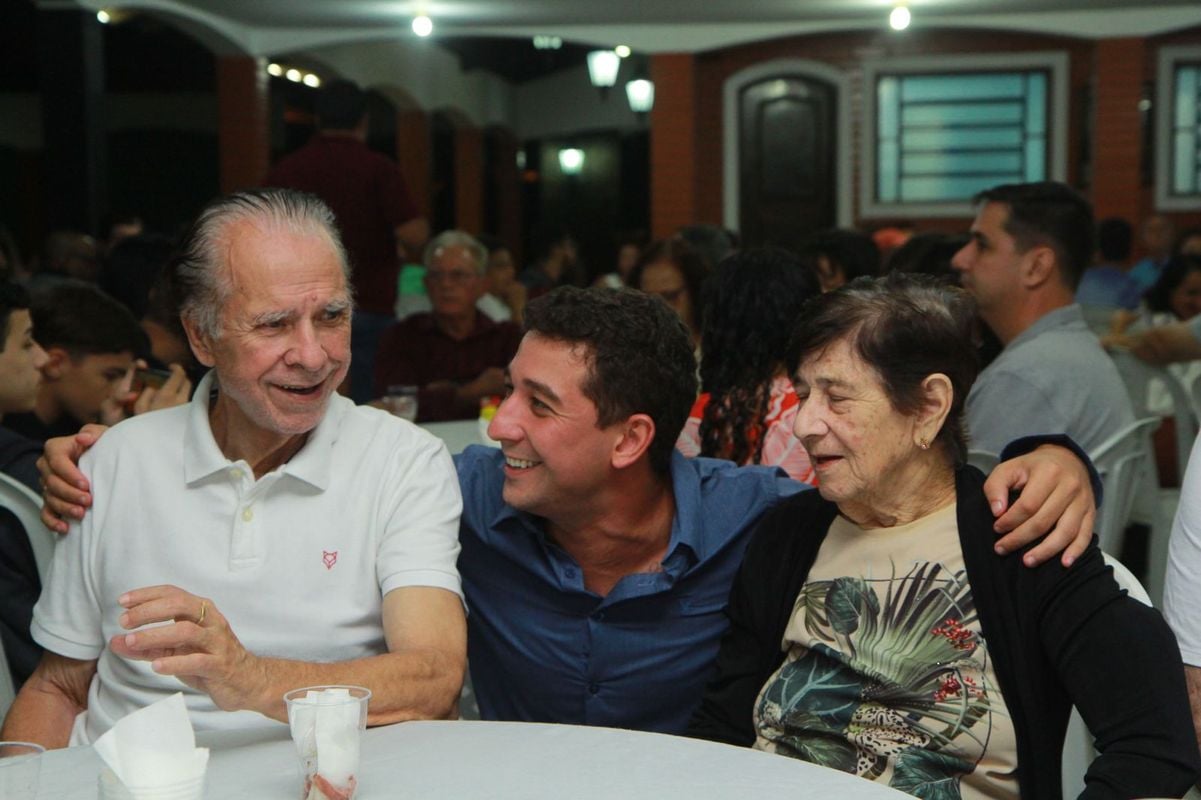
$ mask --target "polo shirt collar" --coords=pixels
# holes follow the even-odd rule
[[[185,454],[185,480],[189,485],[229,469],[233,462],[222,453],[212,433],[209,417],[210,400],[216,390],[215,371],[210,370],[199,383],[189,406],[184,440]],[[278,470],[282,475],[290,475],[322,491],[330,484],[330,451],[335,443],[348,407],[354,405],[348,400],[336,394],[331,397],[325,414],[300,451]]]
[[[1012,347],[1033,339],[1050,330],[1076,323],[1085,324],[1082,308],[1079,304],[1073,303],[1048,312],[1038,319],[1011,342],[1007,347]]]

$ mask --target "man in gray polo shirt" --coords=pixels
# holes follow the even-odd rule
[[[1063,183],[1044,183],[1000,185],[977,195],[978,212],[971,228],[971,240],[952,259],[966,289],[976,297],[981,316],[1006,346],[996,360],[981,372],[967,399],[967,420],[972,448],[998,452],[1009,441],[1027,434],[1064,433],[1089,452],[1134,420],[1131,404],[1116,368],[1086,324],[1073,292],[1093,252],[1094,227],[1091,206]]]

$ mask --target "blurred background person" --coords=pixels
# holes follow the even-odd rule
[[[93,283],[97,281],[100,270],[99,248],[93,237],[79,231],[59,230],[53,232],[46,237],[36,268],[29,281],[29,288],[35,292],[70,279]]]
[[[1127,221],[1115,217],[1102,220],[1097,225],[1097,250],[1093,265],[1085,270],[1076,289],[1076,302],[1085,308],[1086,318],[1091,314],[1109,314],[1118,309],[1133,310],[1138,307],[1142,293],[1138,283],[1129,274],[1129,263],[1133,242],[1133,228]]]
[[[543,248],[541,257],[519,274],[518,279],[527,289],[527,299],[531,300],[552,289],[562,285],[581,285],[582,268],[580,264],[577,243],[569,233],[560,233],[551,239]]]
[[[780,466],[796,481],[814,483],[814,471],[800,442],[791,433],[799,403],[786,364],[790,335],[805,302],[820,292],[816,276],[793,254],[780,248],[766,247],[743,250],[723,260],[705,287],[700,369],[702,393],[693,406],[676,446],[685,455],[729,459],[736,463]]]
[[[595,281],[593,285],[604,288],[619,288],[628,285],[629,275],[637,264],[646,243],[646,237],[640,233],[622,235],[618,239],[614,271],[602,274]]]
[[[495,322],[511,321],[518,325],[522,323],[528,291],[516,278],[516,268],[511,251],[507,245],[495,236],[481,235],[477,239],[487,251],[488,257],[485,273],[486,283],[486,291],[477,303],[477,308]]]
[[[709,270],[700,254],[684,241],[672,238],[659,240],[651,244],[642,254],[630,275],[630,286],[658,296],[674,309],[689,330],[695,347],[699,349],[701,337],[702,309],[703,293]]]
[[[836,229],[813,234],[802,244],[801,255],[812,264],[821,285],[822,291],[830,291],[861,276],[875,276],[879,270],[881,261],[878,247],[870,236],[854,230]]]
[[[1141,291],[1146,291],[1155,283],[1168,259],[1173,253],[1175,230],[1172,221],[1163,215],[1155,214],[1146,218],[1140,228],[1140,239],[1145,255],[1132,266],[1129,276],[1139,287]]]

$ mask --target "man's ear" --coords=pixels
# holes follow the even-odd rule
[[[72,361],[70,354],[62,347],[52,346],[45,349],[47,360],[40,370],[47,381],[56,381],[62,378],[67,368],[71,365]]]
[[[182,317],[181,320],[191,348],[198,361],[205,367],[213,367],[215,362],[212,352],[212,343],[209,337],[200,331],[199,327],[189,317]]]
[[[1025,288],[1030,289],[1038,288],[1050,280],[1059,280],[1059,273],[1057,259],[1054,249],[1045,245],[1035,245],[1025,254],[1021,275],[1021,279]]]
[[[655,437],[655,423],[648,414],[634,414],[620,424],[621,437],[616,443],[612,451],[611,462],[612,466],[617,469],[622,469],[632,465],[642,458],[649,448]]]

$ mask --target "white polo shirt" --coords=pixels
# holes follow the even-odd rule
[[[208,374],[188,405],[135,417],[111,429],[80,463],[93,488],[93,508],[59,543],[44,591],[33,613],[32,637],[47,650],[79,660],[99,659],[85,714],[76,721],[71,744],[90,743],[126,714],[173,692],[183,691],[196,730],[256,727],[267,721],[254,711],[221,712],[205,694],[152,671],[148,663],[116,657],[107,641],[124,632],[117,621],[123,610],[116,601],[126,590],[168,583],[214,601],[242,643],[256,655],[321,662],[349,660],[387,652],[380,610],[384,594],[401,586],[437,586],[462,596],[456,565],[461,497],[452,461],[443,442],[408,422],[336,395],[306,444],[291,461],[256,481],[247,462],[228,460],[217,447],[208,421],[208,404],[214,373]]]

